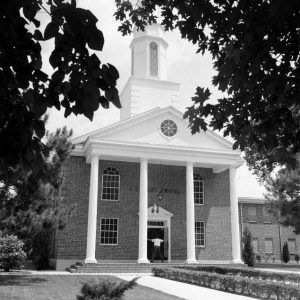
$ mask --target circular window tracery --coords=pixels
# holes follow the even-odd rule
[[[177,126],[174,121],[170,120],[164,120],[161,124],[161,131],[165,136],[170,137],[174,136],[177,132]]]

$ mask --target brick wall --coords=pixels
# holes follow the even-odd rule
[[[96,260],[136,260],[138,256],[138,221],[139,199],[139,163],[99,160],[99,183],[97,220],[98,218],[96,249]],[[197,168],[197,172],[204,178],[204,191],[205,205],[195,205],[195,221],[206,221],[206,248],[196,248],[196,258],[200,259],[223,260],[231,260],[231,241],[229,187],[229,171],[213,174],[211,169]],[[57,257],[61,259],[84,259],[86,248],[88,204],[90,165],[86,163],[84,157],[71,157],[66,167],[66,176],[63,188],[63,194],[69,207],[73,207],[73,212],[65,229],[58,233],[58,240]],[[186,187],[186,167],[148,164],[148,185],[149,189],[148,198],[149,206],[155,203],[172,213],[171,224],[171,260],[186,260],[186,203],[185,199]],[[109,166],[117,168],[120,173],[120,191],[119,201],[101,201],[102,183],[102,171]],[[102,218],[119,218],[118,245],[100,245],[100,220]],[[157,192],[162,188],[167,190],[162,201],[157,201]]]
[[[246,227],[251,231],[252,237],[258,239],[258,243],[259,253],[263,263],[267,258],[268,262],[272,262],[274,257],[275,261],[280,261],[280,242],[279,227],[277,219],[271,214],[264,210],[264,204],[250,203],[240,203],[239,206],[240,220],[241,226],[243,229]],[[300,255],[300,236],[294,235],[292,228],[281,226],[281,249],[284,242],[288,242],[288,239],[294,239],[296,242],[296,250]],[[273,254],[265,254],[265,239],[273,239]],[[256,212],[254,216],[250,215],[251,208],[255,208]],[[293,256],[291,258],[293,261]]]

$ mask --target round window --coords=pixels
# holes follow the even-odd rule
[[[170,137],[174,136],[177,132],[177,125],[171,120],[164,120],[161,124],[161,131],[165,136]]]

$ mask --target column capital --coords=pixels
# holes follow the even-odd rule
[[[145,157],[140,157],[139,160],[141,162],[148,162],[149,160],[149,158]]]

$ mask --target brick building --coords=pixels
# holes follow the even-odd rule
[[[269,213],[265,205],[265,199],[261,198],[239,197],[239,207],[240,227],[242,232],[245,227],[247,227],[251,233],[253,246],[255,254],[260,257],[262,263],[266,262],[270,263],[275,262],[280,262],[283,244],[288,243],[289,252],[291,257],[291,262],[295,259],[295,254],[300,254],[300,236],[293,233],[292,228],[286,227],[279,224],[278,219]]]
[[[65,169],[66,174],[62,194],[72,211],[68,224],[64,230],[57,232],[57,268],[61,270],[75,261],[82,261],[86,263],[105,262],[128,262],[149,263],[152,247],[151,239],[158,237],[164,241],[161,245],[161,250],[166,261],[170,262],[183,261],[189,263],[201,262],[240,263],[240,238],[237,194],[236,189],[236,170],[243,162],[238,151],[232,150],[232,144],[218,135],[210,131],[191,134],[188,123],[178,109],[178,96],[179,84],[167,80],[166,63],[168,45],[165,40],[162,28],[156,24],[147,27],[143,33],[135,31],[131,45],[132,57],[132,72],[121,94],[122,109],[120,122],[73,139],[75,147]]]

